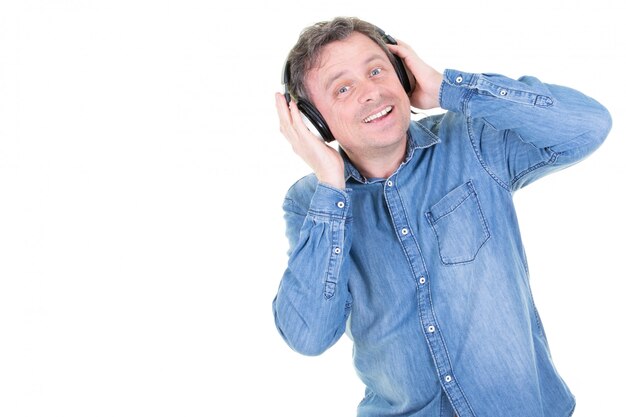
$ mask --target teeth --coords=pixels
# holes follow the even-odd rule
[[[386,108],[375,114],[369,116],[363,120],[366,123],[368,123],[383,116],[387,114],[392,110],[392,106],[387,106]]]

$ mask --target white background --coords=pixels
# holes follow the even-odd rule
[[[616,416],[623,412],[625,362],[623,281],[624,249],[624,121],[624,11],[619,1],[414,1],[410,3],[371,1],[248,1],[156,1],[2,0],[0,4],[0,416],[352,416],[364,389],[352,371],[350,343],[345,337],[324,355],[313,358],[296,355],[283,343],[274,327],[270,306],[287,259],[281,205],[287,187],[308,171],[279,134],[273,94],[279,90],[283,60],[303,27],[339,15],[359,16],[407,42],[433,67],[519,76],[534,75],[547,82],[572,86],[598,99],[610,109],[615,124],[604,146],[584,162],[532,185],[516,195],[536,301],[548,333],[555,363],[578,399],[577,417]]]

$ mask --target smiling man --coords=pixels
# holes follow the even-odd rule
[[[467,417],[566,417],[574,412],[574,398],[552,363],[547,341],[530,291],[526,261],[512,199],[514,192],[542,176],[583,160],[603,142],[611,127],[610,114],[598,102],[570,88],[542,83],[537,78],[526,76],[516,80],[501,75],[468,73],[449,69],[442,74],[423,62],[408,45],[394,40],[369,23],[353,18],[339,18],[304,29],[284,68],[290,102],[280,93],[275,98],[282,132],[296,152],[314,172],[293,184],[283,203],[290,256],[273,305],[277,329],[291,348],[305,355],[320,355],[346,333],[354,342],[354,366],[367,391],[358,408],[358,416]],[[313,118],[327,141],[337,139],[339,152],[316,137],[303,122],[301,112]],[[441,107],[448,112],[411,122],[411,106],[423,109]]]
[[[310,99],[332,127],[333,134],[341,139],[341,146],[348,156],[360,169],[364,175],[383,177],[391,174],[403,159],[406,147],[406,136],[410,120],[407,116],[411,113],[409,99],[398,79],[391,62],[383,50],[364,34],[355,31],[345,42],[335,42],[327,45],[320,55],[318,66],[311,69],[308,74],[305,85]]]

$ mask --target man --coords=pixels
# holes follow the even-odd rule
[[[474,74],[448,69],[442,74],[424,63],[407,44],[384,38],[376,27],[355,18],[340,18],[305,29],[289,56],[286,77],[292,101],[277,93],[276,102],[282,133],[314,173],[293,184],[283,204],[290,246],[288,264],[273,304],[277,329],[291,348],[306,355],[322,354],[346,332],[354,343],[354,365],[367,390],[358,408],[358,416],[561,417],[572,415],[575,400],[552,364],[547,341],[531,295],[525,257],[512,200],[513,192],[549,173],[582,160],[600,145],[611,128],[610,114],[599,103],[572,89],[543,83],[531,76],[515,80],[494,74]],[[339,145],[340,153],[320,140],[305,126],[301,116],[302,102],[316,108]],[[448,112],[411,122],[410,106],[425,109],[440,107]],[[414,82],[408,88],[401,83],[395,57],[401,59]]]

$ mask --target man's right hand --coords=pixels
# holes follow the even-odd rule
[[[440,106],[439,99],[439,92],[443,79],[443,75],[439,72],[423,61],[409,45],[397,39],[397,45],[388,45],[390,51],[400,57],[403,61],[407,69],[415,77],[415,85],[409,95],[411,104],[414,107],[424,110],[435,108]]]
[[[319,182],[341,189],[345,189],[344,168],[343,160],[339,152],[314,135],[306,126],[303,121],[301,114],[296,104],[293,100],[288,104],[283,94],[277,92],[275,96],[277,111],[280,123],[280,130],[291,145],[294,151],[301,159],[305,161],[314,172]]]

